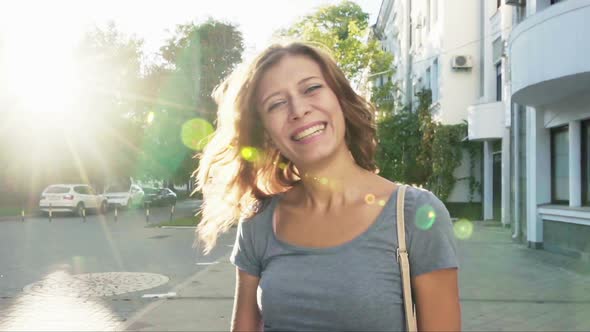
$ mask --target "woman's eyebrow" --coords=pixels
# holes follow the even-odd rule
[[[320,79],[320,77],[316,76],[312,76],[305,78],[299,81],[297,84],[300,85],[310,80],[315,79]]]

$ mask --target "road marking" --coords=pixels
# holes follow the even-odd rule
[[[218,262],[216,261],[212,262],[201,262],[195,264],[197,265],[209,265],[218,264]]]
[[[178,293],[174,292],[167,292],[169,293],[157,294],[145,294],[141,297],[144,298],[167,298],[176,297]]]

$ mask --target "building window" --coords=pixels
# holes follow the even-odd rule
[[[433,63],[431,73],[430,83],[431,87],[432,99],[433,104],[439,100],[439,67],[438,58],[436,58]]]
[[[551,164],[552,194],[552,202],[558,204],[569,204],[569,132],[567,126],[551,129]]]
[[[590,120],[585,120],[587,121],[582,122],[582,140],[581,144],[582,152],[582,204],[587,206],[590,205]]]
[[[501,61],[496,64],[496,101],[502,101],[502,76],[501,65]]]
[[[553,5],[562,1],[564,0],[551,0],[550,3],[552,5]]]

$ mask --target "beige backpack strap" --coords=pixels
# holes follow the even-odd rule
[[[415,308],[412,297],[409,259],[406,247],[405,229],[404,208],[406,185],[401,185],[398,187],[397,200],[397,222],[398,246],[396,254],[398,263],[399,263],[402,280],[404,305],[406,320],[406,327],[408,331],[413,332],[417,331],[417,324],[415,312]]]

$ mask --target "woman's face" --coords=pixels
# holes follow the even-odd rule
[[[345,121],[338,98],[326,82],[320,66],[309,57],[301,55],[286,55],[276,64],[268,69],[263,75],[259,84],[257,94],[257,107],[264,126],[273,143],[283,155],[299,167],[310,166],[342,152],[346,153],[347,149],[344,141],[345,131]]]

